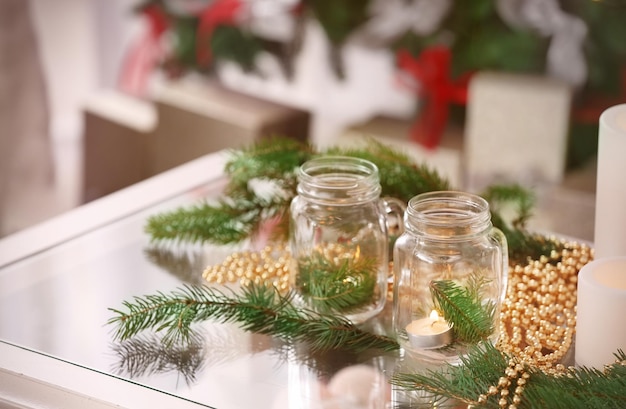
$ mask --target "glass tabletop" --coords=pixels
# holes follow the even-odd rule
[[[312,354],[307,347],[244,331],[234,324],[203,323],[196,328],[198,336],[185,346],[165,347],[158,334],[149,332],[123,342],[114,342],[112,326],[106,323],[114,315],[110,308],[121,308],[123,301],[160,291],[167,293],[186,284],[208,284],[201,277],[204,267],[219,262],[236,248],[204,245],[186,245],[154,246],[143,229],[147,218],[153,214],[219,196],[225,182],[220,172],[207,173],[205,182],[165,198],[131,206],[106,222],[72,235],[0,267],[0,340],[52,356],[77,365],[137,383],[206,406],[220,409],[259,408],[276,408],[385,407],[390,404],[392,392],[387,378],[398,364],[397,356],[340,351]],[[375,331],[386,332],[389,325],[388,307],[381,315],[367,324]],[[75,222],[69,213],[65,219],[68,223]]]

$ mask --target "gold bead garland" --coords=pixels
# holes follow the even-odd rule
[[[259,251],[252,251],[248,250],[232,253],[222,263],[206,267],[201,276],[210,283],[218,284],[235,283],[245,286],[251,283],[272,285],[281,292],[287,292],[290,288],[290,270],[293,259],[285,244],[269,245]],[[338,253],[346,249],[339,246],[329,246],[323,253],[328,259],[337,259],[345,256]],[[391,301],[393,294],[393,280],[388,280],[387,299]],[[389,272],[393,271],[393,262],[389,262]]]
[[[561,241],[562,250],[553,252],[550,256],[544,256],[525,265],[510,266],[507,291],[500,315],[500,337],[497,348],[512,357],[503,376],[470,406],[481,406],[489,397],[498,395],[498,404],[500,408],[516,409],[521,401],[521,396],[530,377],[525,368],[531,367],[553,375],[563,375],[566,369],[562,362],[573,342],[576,322],[577,274],[583,266],[593,259],[593,249],[582,243]],[[207,267],[202,276],[209,282],[222,284],[239,282],[243,286],[253,282],[271,284],[284,293],[290,289],[289,274],[292,259],[284,243],[266,247],[260,251],[242,251],[231,254],[221,264]],[[391,295],[392,282],[388,287]],[[510,390],[514,383],[516,389]]]
[[[275,287],[283,293],[290,289],[289,280],[289,273],[293,259],[285,244],[279,244],[269,245],[259,251],[248,250],[232,253],[222,263],[206,267],[202,275],[204,279],[211,283],[221,284],[238,282],[242,285],[248,285],[253,282],[257,284],[267,284]],[[358,259],[360,255],[360,250],[358,246],[354,249],[348,250],[342,245],[330,243],[319,249],[324,258],[338,264],[344,259]],[[392,263],[388,267],[392,272]],[[390,286],[389,295],[393,294]]]
[[[289,275],[291,258],[284,244],[277,244],[279,245],[267,246],[259,251],[253,251],[249,250],[237,252],[230,255],[220,264],[207,267],[203,273],[203,278],[211,283],[223,284],[239,282],[242,286],[246,286],[253,282],[257,284],[265,283],[270,284],[282,292],[286,292],[289,288]]]
[[[530,261],[526,266],[518,265],[512,266],[509,271],[507,293],[502,308],[500,320],[500,336],[498,348],[512,357],[505,372],[505,376],[500,378],[497,385],[492,385],[485,394],[479,395],[475,405],[484,404],[489,396],[494,396],[500,393],[498,404],[501,408],[516,409],[521,401],[521,396],[530,376],[524,368],[531,367],[556,376],[564,374],[566,369],[562,362],[573,342],[576,323],[577,279],[579,270],[593,258],[593,249],[586,245],[574,242],[560,242],[563,249],[552,253],[549,257],[543,256],[538,260]],[[511,397],[510,390],[513,381],[517,384]]]
[[[565,368],[560,364],[572,345],[576,322],[577,282],[579,269],[593,259],[593,250],[585,244],[569,242],[563,244],[563,250],[553,252],[550,257],[542,256],[539,260],[531,261],[526,266],[516,265],[509,270],[507,295],[502,307],[500,327],[501,336],[499,346],[502,351],[516,357],[523,364],[530,365],[550,374],[561,374]]]

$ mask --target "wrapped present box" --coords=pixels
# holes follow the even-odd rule
[[[481,190],[489,184],[515,182],[530,187],[542,184],[560,184],[564,177],[572,91],[570,86],[561,81],[544,76],[536,76],[496,72],[479,72],[470,81],[465,129],[464,164],[464,185],[470,190]]]
[[[224,149],[235,149],[245,147],[260,139],[275,136],[291,137],[300,140],[308,140],[310,116],[308,112],[239,93],[209,81],[200,83],[172,82],[164,84],[155,91],[151,101],[143,101],[115,92],[109,92],[97,95],[86,104],[85,111],[83,201],[87,202],[209,153]]]

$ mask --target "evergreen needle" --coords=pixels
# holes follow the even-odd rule
[[[427,191],[450,190],[450,183],[436,172],[425,165],[417,165],[407,155],[373,139],[369,139],[365,148],[331,148],[325,154],[351,156],[361,158],[375,163],[379,170],[380,180],[383,195],[397,198],[406,202],[416,195]]]
[[[337,348],[344,348],[357,352],[373,349],[391,351],[399,348],[398,343],[393,339],[362,330],[341,317],[296,307],[291,301],[292,295],[282,296],[276,289],[260,285],[252,285],[243,288],[241,295],[234,293],[227,294],[217,289],[204,286],[186,286],[169,294],[159,293],[136,298],[123,303],[125,310],[109,309],[116,315],[107,322],[116,326],[114,338],[122,341],[138,335],[145,330],[165,331],[163,338],[165,343],[187,341],[193,336],[192,323],[211,320],[222,323],[236,322],[247,331],[276,336],[287,340],[308,342],[313,350],[325,350]]]
[[[195,243],[230,244],[239,243],[250,237],[258,231],[262,222],[277,216],[282,217],[287,210],[290,201],[282,198],[275,198],[271,201],[251,196],[247,198],[240,197],[236,200],[224,199],[215,204],[203,203],[188,207],[182,207],[170,212],[166,212],[149,217],[145,229],[154,242],[169,241],[175,241]]]
[[[307,257],[303,257],[298,260],[298,273],[295,285],[304,299],[317,311],[325,313],[349,312],[372,302],[376,288],[378,265],[376,258],[362,256],[358,259],[348,258],[336,262],[329,260],[323,254],[316,253]]]
[[[229,177],[229,184],[226,192],[229,196],[238,191],[247,191],[249,180],[261,179],[278,181],[284,187],[291,187],[295,194],[296,174],[297,168],[313,156],[313,150],[310,146],[291,139],[282,138],[272,138],[267,140],[263,140],[246,148],[233,152],[232,157],[225,166],[225,172]]]
[[[457,341],[473,344],[486,339],[493,333],[494,329],[495,305],[493,302],[485,302],[480,296],[480,291],[476,288],[465,288],[457,284],[450,280],[442,280],[430,282],[430,288],[434,303],[436,309],[442,312],[445,319],[454,326],[454,333]]]
[[[524,370],[529,373],[530,377],[521,396],[521,402],[515,406],[519,409],[581,409],[622,408],[626,406],[626,356],[623,351],[617,351],[615,363],[606,367],[603,371],[585,368],[569,368],[563,375],[553,375],[544,373],[534,367],[525,367]],[[498,385],[499,380],[505,373],[510,357],[500,351],[490,343],[485,342],[473,347],[467,355],[461,357],[462,363],[458,365],[446,364],[441,370],[430,370],[423,373],[395,373],[390,382],[400,388],[410,391],[425,391],[436,395],[433,399],[439,402],[449,398],[477,408],[497,409],[501,407],[499,400],[500,394],[490,396],[486,402],[480,404],[476,401],[481,394],[486,394],[490,386]],[[513,381],[509,389],[509,396],[513,396],[517,383]]]
[[[493,225],[502,231],[506,237],[509,253],[509,262],[513,264],[525,264],[530,260],[537,260],[542,255],[550,255],[552,251],[561,250],[561,246],[555,241],[544,236],[526,231],[526,224],[532,215],[532,210],[535,204],[535,196],[528,190],[517,184],[510,185],[491,185],[480,195],[489,202],[491,213],[491,218]],[[504,216],[508,207],[512,207],[514,217],[510,220],[506,220]]]

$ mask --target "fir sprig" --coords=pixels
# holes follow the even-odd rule
[[[491,210],[497,213],[502,223],[518,229],[524,228],[527,222],[532,215],[532,210],[535,204],[536,198],[531,192],[521,186],[516,184],[510,185],[494,185],[490,186],[483,192],[481,196],[490,203]],[[508,223],[504,220],[503,211],[505,206],[514,206],[513,213],[514,217]]]
[[[449,190],[450,186],[449,182],[435,171],[424,164],[418,165],[407,155],[373,139],[369,139],[365,148],[330,148],[325,154],[353,156],[374,162],[379,170],[380,181],[382,189],[382,195],[396,198],[406,202],[414,196],[421,193],[432,191]]]
[[[114,338],[121,341],[134,337],[146,330],[164,331],[163,340],[166,344],[184,342],[194,335],[192,324],[209,320],[224,323],[238,323],[242,329],[255,333],[271,335],[292,341],[307,342],[313,351],[345,348],[357,352],[373,349],[392,351],[400,347],[394,339],[362,330],[343,318],[330,314],[322,314],[308,309],[300,308],[291,302],[292,295],[283,296],[276,289],[253,284],[243,288],[241,294],[232,293],[227,294],[217,289],[205,286],[186,286],[169,294],[159,293],[138,297],[123,303],[125,310],[109,309],[116,315],[107,322],[116,326]]]
[[[262,223],[274,218],[285,219],[291,199],[295,196],[297,168],[312,156],[312,151],[310,146],[291,139],[272,138],[258,142],[245,149],[232,152],[232,156],[225,166],[225,172],[230,179],[222,197],[215,203],[206,202],[154,215],[148,218],[145,230],[154,242],[168,241],[197,243],[234,244],[242,242],[258,232]],[[258,195],[251,184],[255,180],[264,180],[276,184],[275,193],[268,195]],[[285,233],[288,227],[284,226],[280,231]],[[283,241],[286,237],[277,237]]]
[[[170,212],[166,212],[154,215],[148,218],[145,230],[154,242],[168,241],[179,242],[227,244],[234,244],[242,242],[257,233],[262,222],[276,217],[282,218],[289,204],[289,200],[279,197],[274,197],[269,200],[249,194],[247,198],[239,197],[235,200],[224,198],[215,203],[205,202],[187,207],[182,207]]]
[[[232,156],[225,166],[225,172],[229,177],[229,183],[226,191],[226,195],[232,195],[238,191],[245,191],[249,189],[248,183],[255,179],[261,179],[274,181],[287,190],[295,194],[296,176],[296,169],[305,162],[313,157],[314,152],[311,146],[291,139],[272,138],[258,142],[246,148],[232,152]]]
[[[610,408],[621,408],[626,407],[626,354],[620,350],[615,353],[615,363],[607,366],[602,370],[584,367],[580,368],[569,368],[566,373],[561,376],[552,376],[535,370],[531,376],[531,382],[524,392],[525,400],[528,404],[524,406],[530,408],[548,407],[557,409]]]
[[[325,313],[350,312],[372,301],[377,281],[378,260],[372,257],[346,258],[337,262],[330,260],[322,254],[315,253],[309,256],[298,258],[298,277],[295,284],[303,298],[317,311]]]
[[[457,341],[465,343],[474,344],[489,337],[494,332],[495,306],[494,302],[486,302],[480,295],[480,289],[477,287],[473,288],[461,286],[450,280],[431,281],[430,288],[435,308],[439,311],[443,313],[444,317],[449,323],[453,324],[455,337]],[[475,283],[480,286],[480,282]]]
[[[545,408],[568,409],[620,408],[626,406],[626,354],[622,351],[617,351],[615,364],[609,366],[603,371],[585,368],[569,368],[563,375],[557,376],[547,374],[533,367],[525,367],[525,371],[531,375],[524,389],[521,402],[517,405],[517,409],[541,409]],[[489,409],[499,409],[499,395],[490,396],[486,402],[480,404],[476,401],[480,395],[486,393],[491,385],[498,385],[499,380],[503,375],[511,358],[497,349],[489,343],[482,343],[470,350],[468,354],[460,357],[461,365],[446,364],[443,369],[427,371],[423,373],[395,373],[390,382],[400,388],[411,391],[425,391],[434,394],[434,400],[440,402],[446,399],[453,399],[464,404]],[[512,381],[509,392],[512,396],[517,385]]]
[[[550,255],[552,251],[561,249],[557,242],[542,235],[530,233],[526,229],[526,223],[531,218],[536,199],[533,193],[519,185],[514,184],[510,185],[494,185],[487,188],[481,195],[490,205],[492,223],[506,235],[509,252],[509,262],[515,264],[525,264],[530,260],[539,259],[541,255]],[[504,216],[511,212],[514,216],[509,220]]]
[[[389,381],[394,385],[408,391],[425,391],[433,394],[433,401],[440,402],[447,399],[453,399],[468,405],[477,404],[476,400],[480,394],[485,393],[491,385],[497,384],[498,379],[502,376],[508,364],[506,356],[489,343],[483,343],[470,349],[468,354],[460,356],[461,364],[457,365],[446,364],[442,369],[408,373],[400,372],[395,373]]]

